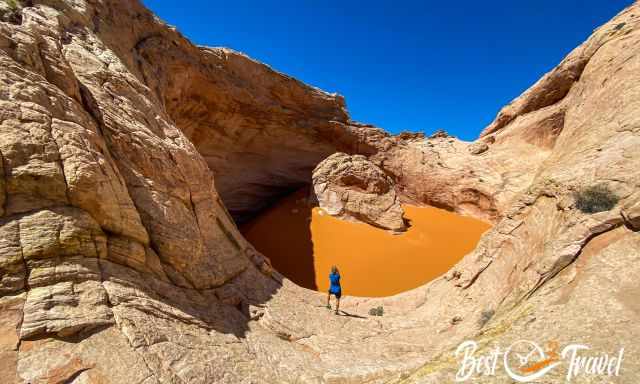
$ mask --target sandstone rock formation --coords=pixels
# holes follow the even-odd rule
[[[164,106],[167,114],[201,154],[216,177],[216,188],[228,210],[237,221],[243,221],[282,196],[310,183],[311,172],[321,160],[337,151],[373,153],[372,141],[379,145],[388,135],[384,131],[349,121],[343,98],[336,94],[329,94],[300,82],[244,55],[226,48],[202,48],[191,45],[178,35],[162,30],[147,36],[140,36],[134,47],[137,62],[134,68],[140,71],[145,83]]]
[[[216,176],[216,188],[233,217],[241,221],[268,205],[276,198],[309,183],[311,171],[318,162],[338,149],[349,150],[348,145],[339,143],[331,132],[346,124],[348,118],[342,97],[328,94],[280,73],[241,54],[225,48],[198,48],[183,42],[177,45],[164,36],[150,36],[139,41],[135,47],[147,84],[155,93],[176,125],[195,146]]]
[[[361,155],[349,155],[342,153],[336,153],[320,163],[313,172],[313,188],[320,207],[329,214],[344,219],[351,219],[364,222],[380,228],[396,231],[404,231],[406,227],[403,217],[403,211],[398,197],[395,191],[393,180],[374,164]]]
[[[36,0],[0,5],[0,304],[0,376],[5,383],[242,383],[287,382],[312,383],[451,382],[458,367],[453,351],[462,340],[475,339],[482,347],[505,346],[518,339],[565,344],[586,341],[593,351],[613,353],[625,346],[622,383],[640,381],[638,309],[640,188],[640,5],[635,3],[600,28],[556,68],[503,110],[482,136],[489,149],[475,156],[469,150],[470,144],[442,134],[432,138],[392,137],[373,127],[350,122],[340,97],[313,89],[229,50],[194,47],[174,29],[163,24],[136,0]],[[423,287],[393,297],[376,299],[344,297],[340,306],[351,316],[330,316],[322,305],[325,295],[298,287],[278,274],[239,234],[225,204],[240,218],[293,186],[310,181],[312,168],[336,150],[366,155],[393,178],[403,201],[439,206],[492,221],[496,225],[451,272]],[[588,215],[574,208],[573,191],[604,182],[621,200],[612,210]],[[562,381],[565,371],[557,369],[544,378],[549,382]],[[369,308],[384,306],[384,316],[368,317]],[[506,377],[482,377],[477,382],[505,381]],[[581,382],[601,382],[600,377],[581,377]]]

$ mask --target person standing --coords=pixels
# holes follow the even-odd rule
[[[332,293],[336,298],[337,300],[335,314],[337,315],[339,312],[339,308],[341,295],[340,274],[337,267],[335,265],[331,267],[331,272],[329,276],[330,283],[330,287],[328,292],[327,303],[327,308],[331,310],[330,300]]]

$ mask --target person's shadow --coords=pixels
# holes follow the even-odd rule
[[[354,314],[347,312],[343,310],[339,310],[337,314],[337,315],[342,316],[351,317],[353,318],[366,319],[367,317]]]

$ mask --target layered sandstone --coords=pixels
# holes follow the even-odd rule
[[[138,68],[145,83],[153,92],[175,124],[194,145],[216,176],[216,188],[231,215],[239,222],[245,221],[280,197],[310,183],[310,176],[314,168],[321,160],[337,151],[368,154],[376,152],[379,145],[391,141],[383,130],[350,122],[342,95],[328,93],[305,84],[235,51],[225,48],[195,47],[171,31],[162,30],[155,34],[140,36],[134,47]]]
[[[403,210],[396,192],[393,180],[388,176],[377,166],[361,155],[349,155],[342,153],[337,153],[324,160],[314,169],[312,177],[314,191],[320,207],[330,215],[343,219],[360,221],[378,227],[397,232],[406,230],[406,225],[403,218]]]
[[[155,92],[175,124],[194,145],[216,176],[216,188],[229,211],[239,221],[245,220],[284,194],[291,192],[310,182],[310,173],[318,162],[338,149],[349,150],[349,145],[340,143],[332,132],[345,126],[348,118],[342,97],[313,88],[278,72],[241,54],[225,48],[199,48],[183,42],[177,45],[163,36],[150,36],[139,41],[135,47],[146,83]]]
[[[463,340],[474,338],[484,346],[505,346],[517,339],[571,343],[587,340],[592,350],[612,353],[625,346],[624,376],[620,383],[640,380],[638,328],[637,282],[640,277],[638,224],[640,144],[640,7],[637,2],[600,28],[551,72],[502,111],[482,136],[482,144],[467,143],[442,135],[432,138],[392,137],[375,128],[350,122],[340,97],[315,90],[230,50],[195,47],[135,1],[47,0],[0,4],[0,249],[0,372],[7,383],[238,383],[245,382],[358,383],[451,381],[458,366],[452,351]],[[445,276],[425,286],[392,297],[376,299],[345,297],[340,305],[350,316],[330,316],[322,306],[324,295],[298,287],[280,274],[242,238],[224,204],[230,205],[237,219],[252,213],[279,194],[310,181],[311,171],[325,157],[339,150],[364,154],[394,179],[401,199],[440,206],[496,223],[475,249]],[[574,208],[574,191],[595,184],[606,184],[621,200],[612,210],[588,215]],[[368,317],[370,307],[384,306],[384,317]],[[559,369],[546,377],[551,383],[564,377]]]

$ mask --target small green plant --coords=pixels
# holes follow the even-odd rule
[[[18,0],[3,0],[6,6],[0,7],[0,21],[14,24],[19,25],[22,23],[22,12],[21,14],[22,3]]]
[[[17,0],[5,0],[10,10],[14,11],[18,9],[19,5]]]
[[[371,308],[368,313],[372,316],[383,316],[384,312],[384,310],[382,306],[379,306],[375,308]]]
[[[596,213],[610,210],[618,203],[619,199],[605,184],[599,184],[598,185],[587,187],[575,193],[576,208],[585,213]]]
[[[492,309],[488,309],[490,310],[486,310],[482,311],[481,315],[478,321],[478,324],[480,328],[484,327],[494,315],[495,313],[496,312]]]

